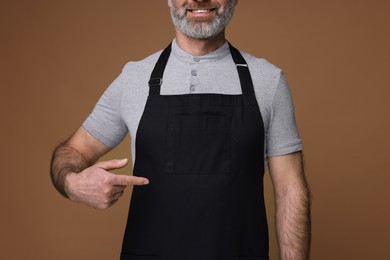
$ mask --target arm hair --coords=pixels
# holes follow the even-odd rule
[[[65,187],[65,182],[66,176],[70,173],[79,173],[90,165],[80,152],[68,145],[68,140],[67,140],[56,147],[52,155],[50,166],[50,174],[52,182],[57,191],[66,198],[70,198],[69,197],[66,192]]]

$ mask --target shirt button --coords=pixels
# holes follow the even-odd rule
[[[199,62],[200,60],[200,58],[198,57],[194,57],[194,59],[192,59],[196,62]]]
[[[195,91],[195,85],[191,85],[190,87],[190,91],[193,92]]]
[[[196,70],[192,70],[191,72],[192,76],[197,76],[197,71]]]

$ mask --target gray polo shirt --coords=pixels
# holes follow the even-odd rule
[[[84,122],[83,126],[90,134],[109,147],[114,147],[122,141],[128,132],[130,133],[133,165],[135,161],[135,148],[136,134],[139,122],[145,107],[149,89],[148,82],[152,71],[161,51],[160,51],[140,61],[127,63],[118,77],[114,80],[101,97],[92,112]],[[255,94],[264,123],[265,131],[265,158],[275,156],[282,155],[302,150],[301,140],[296,126],[292,99],[286,80],[282,71],[264,59],[255,57],[247,53],[240,51],[247,62],[253,81]],[[173,39],[172,46],[172,51],[165,70],[161,90],[161,95],[209,93],[229,94],[242,94],[237,70],[230,53],[229,47],[227,42],[220,48],[204,56],[192,56],[181,49]]]

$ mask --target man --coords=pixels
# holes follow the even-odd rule
[[[277,228],[281,259],[308,259],[310,242],[310,198],[302,167],[301,142],[296,128],[291,98],[288,87],[281,70],[266,61],[237,50],[225,40],[225,29],[231,18],[238,0],[167,0],[176,30],[176,38],[164,51],[156,53],[139,62],[129,62],[119,76],[104,93],[91,114],[77,131],[53,153],[51,175],[54,185],[63,196],[96,208],[107,208],[115,204],[129,185],[134,185],[127,225],[122,246],[121,259],[207,260],[268,259],[268,233],[263,194],[264,159],[266,155],[275,193]],[[133,176],[115,175],[108,171],[124,167],[128,159],[95,162],[103,155],[122,141],[128,131],[132,137]]]

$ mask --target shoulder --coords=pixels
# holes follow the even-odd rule
[[[266,112],[271,113],[271,106],[277,89],[280,81],[283,76],[283,72],[282,69],[273,64],[264,58],[256,57],[244,51],[240,51],[247,63],[250,71],[254,86],[254,89],[258,100],[261,105]]]
[[[256,57],[244,51],[240,50],[240,52],[246,61],[251,74],[252,79],[254,87],[255,96],[259,105],[262,116],[265,129],[267,132],[271,124],[271,120],[273,113],[273,102],[280,80],[283,75],[283,70],[273,64],[264,58]]]
[[[162,51],[163,50],[160,50],[139,61],[130,61],[126,63],[122,70],[122,74],[124,77],[128,77],[134,75],[138,75],[144,73],[150,73],[151,71],[154,67]]]
[[[252,77],[254,81],[261,81],[264,83],[266,82],[272,85],[273,85],[277,84],[279,80],[282,73],[282,69],[273,64],[266,59],[253,56],[253,55],[241,50],[240,51],[247,63]]]

